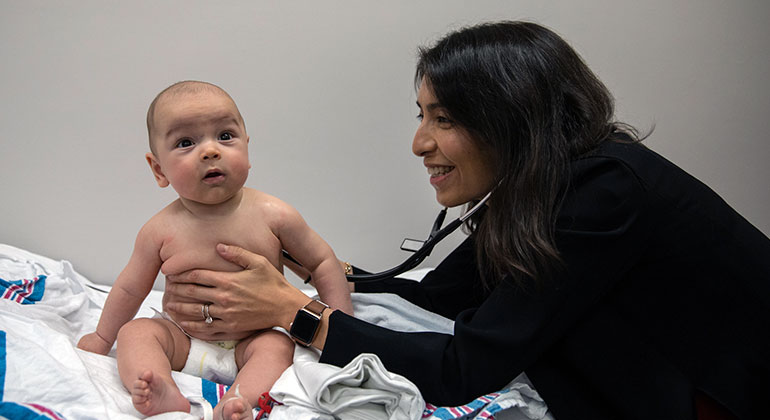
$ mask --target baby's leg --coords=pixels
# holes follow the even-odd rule
[[[117,340],[117,358],[119,374],[124,385],[132,395],[132,403],[139,412],[147,416],[174,411],[190,412],[190,403],[181,393],[171,376],[172,369],[181,370],[185,363],[189,349],[189,338],[168,320],[141,318],[130,321],[120,329]]]
[[[286,368],[292,364],[293,359],[294,343],[289,337],[280,332],[272,330],[266,330],[240,342],[236,347],[236,361],[239,371],[234,383],[215,408],[215,419],[233,420],[250,419],[252,407],[256,405],[259,397],[270,389]],[[236,395],[236,390],[240,391],[240,396]],[[221,416],[216,415],[221,412]]]

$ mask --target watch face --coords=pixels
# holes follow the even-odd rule
[[[319,318],[311,314],[304,309],[299,311],[298,311],[290,329],[290,335],[300,341],[308,345],[312,342],[319,324],[320,322]]]

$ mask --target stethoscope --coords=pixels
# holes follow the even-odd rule
[[[440,211],[434,222],[429,235],[425,241],[421,241],[407,238],[402,242],[401,249],[413,252],[414,253],[400,264],[389,269],[375,273],[347,274],[347,280],[353,282],[365,282],[374,281],[397,276],[418,266],[425,258],[429,256],[434,247],[442,240],[458,228],[484,205],[490,197],[494,189],[488,193],[475,205],[462,215],[442,228],[443,223],[447,213],[446,207]],[[284,250],[283,256],[298,265],[300,264]],[[415,244],[420,244],[419,248],[413,249]]]

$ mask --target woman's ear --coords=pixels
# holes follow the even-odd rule
[[[159,187],[164,188],[168,186],[169,182],[165,175],[163,174],[162,169],[158,160],[153,153],[146,153],[146,159],[152,171],[157,183]]]

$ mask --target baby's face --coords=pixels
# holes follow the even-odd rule
[[[155,123],[152,134],[157,164],[150,163],[160,186],[171,185],[182,198],[204,204],[216,204],[224,202],[239,192],[246,180],[250,166],[248,155],[248,137],[239,113],[233,101],[225,95],[214,91],[205,91],[193,93],[185,93],[163,98],[157,103],[155,110]]]

